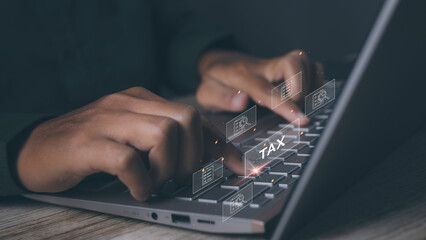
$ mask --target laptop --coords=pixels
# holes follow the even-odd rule
[[[426,4],[422,1],[408,1],[386,0],[380,10],[373,26],[347,77],[341,81],[337,78],[326,83],[333,83],[335,91],[333,96],[325,94],[319,89],[310,96],[316,106],[304,107],[314,111],[309,116],[311,120],[307,126],[301,127],[294,123],[289,123],[277,116],[259,108],[257,112],[256,130],[252,128],[228,143],[242,152],[247,163],[247,153],[270,141],[271,137],[284,136],[285,144],[274,157],[261,162],[256,169],[257,174],[236,175],[217,160],[207,164],[193,175],[200,173],[201,178],[196,190],[194,182],[178,184],[171,181],[167,182],[161,192],[152,196],[151,201],[139,202],[132,198],[127,188],[111,175],[99,174],[89,177],[73,189],[56,194],[24,194],[28,198],[58,205],[84,209],[204,232],[235,234],[261,234],[266,238],[281,239],[299,230],[317,214],[324,209],[397,146],[426,122],[426,111],[424,98],[426,69],[424,65],[426,34],[424,25],[426,16],[423,12]],[[235,119],[236,115],[224,114],[206,114],[219,131],[226,129],[226,123]],[[248,124],[248,119],[243,119],[244,124]]]

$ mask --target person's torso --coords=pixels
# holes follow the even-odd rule
[[[156,81],[155,52],[151,6],[148,1],[103,1],[4,1],[0,2],[0,29],[2,34],[0,38],[0,112],[37,112],[60,113],[80,107],[104,95],[135,86],[141,86],[156,92],[158,85]]]

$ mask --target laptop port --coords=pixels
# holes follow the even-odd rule
[[[214,221],[206,220],[198,219],[197,221],[198,223],[209,224],[213,225],[216,223]]]
[[[190,224],[190,217],[188,216],[182,215],[172,214],[172,222],[175,223],[182,224],[180,223],[186,224]]]
[[[157,220],[158,219],[158,215],[156,213],[152,213],[151,215],[152,219]]]

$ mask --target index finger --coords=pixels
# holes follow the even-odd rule
[[[280,93],[276,91],[271,91],[275,86],[267,80],[257,76],[253,76],[245,75],[244,79],[240,78],[230,81],[230,83],[234,88],[239,89],[246,93],[258,104],[266,107],[285,118],[286,119],[291,122],[300,119],[300,124],[303,125],[307,124],[309,120],[302,112],[296,104],[290,99],[280,104],[276,107],[272,106],[272,102],[281,102],[281,97]]]
[[[206,117],[202,116],[204,140],[205,138],[205,154],[204,159],[216,159],[223,156],[223,161],[226,166],[232,171],[240,175],[244,175],[244,165],[242,159],[242,155],[240,151],[230,142],[226,144],[225,136],[219,132],[213,124],[212,125]]]

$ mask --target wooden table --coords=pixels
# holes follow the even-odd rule
[[[426,127],[422,127],[413,137],[409,139],[363,178],[292,238],[296,239],[426,239]],[[108,239],[112,238],[125,239],[222,239],[246,239],[248,236],[235,236],[206,234],[97,213],[45,204],[19,197],[0,198],[0,239],[38,239],[42,238],[67,239]]]

